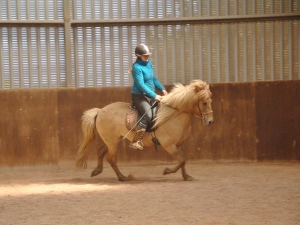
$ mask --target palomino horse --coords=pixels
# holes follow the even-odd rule
[[[154,128],[156,128],[155,134],[162,148],[163,148],[179,162],[174,168],[166,168],[163,173],[164,175],[177,172],[181,168],[183,180],[192,180],[193,178],[186,172],[185,165],[185,159],[181,150],[182,143],[187,137],[191,130],[191,121],[193,116],[197,116],[201,118],[204,124],[208,126],[213,124],[212,97],[208,84],[200,80],[194,80],[189,85],[185,86],[181,84],[176,84],[168,95],[164,96],[161,102],[159,110],[155,121]],[[90,176],[95,176],[101,173],[103,169],[103,158],[107,153],[107,160],[113,169],[120,181],[130,180],[130,178],[123,175],[117,166],[116,161],[117,146],[120,140],[125,137],[129,140],[132,140],[135,133],[134,131],[129,132],[125,124],[125,116],[130,103],[116,102],[101,108],[94,108],[86,111],[82,117],[83,140],[79,148],[76,163],[77,167],[82,168],[86,168],[87,164],[87,159],[91,148],[98,144],[98,164]],[[144,146],[153,146],[151,133],[147,133],[143,140]],[[96,139],[100,140],[100,144]]]

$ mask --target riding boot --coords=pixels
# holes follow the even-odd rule
[[[143,145],[142,140],[146,131],[146,129],[145,128],[141,128],[137,130],[133,139],[130,145],[129,146],[129,147],[134,149],[143,150]]]

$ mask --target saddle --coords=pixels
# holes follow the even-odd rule
[[[126,114],[125,119],[126,128],[129,130],[134,130],[135,132],[137,123],[141,118],[143,116],[138,112],[137,108],[132,104],[129,105],[128,110]],[[159,106],[159,104],[155,104],[152,108],[152,116],[151,123],[147,126],[146,131],[148,132],[152,132],[156,130],[152,128],[154,124],[154,119],[156,116]]]

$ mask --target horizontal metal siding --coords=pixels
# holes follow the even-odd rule
[[[225,21],[189,23],[152,24],[148,22],[144,24],[130,25],[125,24],[133,19],[171,19],[237,16],[270,15],[280,15],[284,13],[300,13],[300,5],[298,0],[285,1],[281,0],[254,1],[230,0],[145,0],[138,1],[101,0],[70,0],[71,21],[77,21],[72,29],[71,39],[72,51],[72,74],[71,83],[73,87],[117,86],[132,85],[132,79],[128,71],[135,60],[134,49],[137,44],[144,43],[148,45],[153,53],[152,59],[157,76],[165,85],[177,82],[186,83],[193,79],[200,79],[210,82],[237,82],[300,79],[300,73],[299,69],[300,59],[299,53],[300,33],[299,17],[288,20],[272,19],[237,21]],[[44,21],[48,26],[38,24],[31,27],[24,27],[20,24],[6,27],[2,25],[0,29],[0,52],[1,56],[0,83],[0,88],[66,87],[65,60],[64,36],[63,17],[63,0],[57,0],[13,0],[11,1],[1,1],[0,17],[3,25],[5,21],[26,21],[31,20],[39,22]],[[121,20],[123,25],[113,24],[107,25],[102,21],[110,21]],[[87,27],[84,23],[88,20],[101,20],[100,24],[96,22]],[[49,21],[53,21],[53,28]]]
[[[106,69],[94,73],[107,83],[97,83],[101,86],[130,85],[132,80],[127,71],[135,59],[133,52],[135,45],[142,42],[149,45],[150,49],[154,52],[152,60],[158,77],[165,83],[181,82],[186,83],[193,79],[201,79],[211,82],[239,82],[269,80],[300,79],[297,69],[292,70],[298,62],[292,54],[292,46],[298,44],[293,39],[299,38],[292,29],[292,25],[299,22],[295,21],[268,21],[207,24],[165,25],[133,27],[134,31],[130,29],[126,38],[131,39],[131,46],[120,45],[118,40],[121,35],[107,35],[103,38],[110,41],[110,49],[107,45],[103,47],[114,53],[106,53],[102,59]],[[153,5],[148,1],[128,2],[116,5],[113,1],[102,6],[102,13],[85,12],[93,8],[89,6],[80,8],[74,19],[80,19],[76,16],[83,14],[87,15],[94,14],[106,19],[117,19],[124,18],[123,10],[127,11],[127,18],[165,18],[199,16],[219,16],[287,13],[299,5],[295,2],[269,1],[247,2],[238,0],[224,1],[153,1]],[[104,27],[109,30],[113,29],[115,34],[121,32],[124,27]],[[81,82],[76,86],[93,86],[93,83]],[[99,58],[100,54],[96,53],[94,57]],[[95,64],[92,60],[86,64]],[[76,74],[77,80],[82,74]],[[107,76],[115,78],[107,80]],[[88,45],[82,48],[89,49]],[[83,27],[79,29],[92,29]],[[81,67],[87,67],[83,63]],[[122,64],[120,58],[124,59]],[[88,44],[93,45],[93,41]]]
[[[65,86],[64,59],[64,29],[60,27],[24,27],[18,26],[16,27],[0,27],[0,52],[1,56],[0,83],[0,88],[32,88],[55,87]],[[1,1],[0,19],[4,21],[7,20],[56,20],[63,19],[62,12],[62,0],[42,1],[27,1],[11,0],[9,1]]]

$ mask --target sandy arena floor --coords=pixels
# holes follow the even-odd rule
[[[109,165],[105,163],[103,173],[91,179],[90,174],[97,162],[89,162],[88,170],[74,170],[70,165],[43,169],[18,168],[13,170],[0,168],[0,225],[7,225],[55,225],[84,224],[88,225],[99,224],[117,225],[130,224],[171,224],[189,225],[194,224],[220,224],[289,225],[300,224],[300,163],[219,163],[187,162],[186,169],[196,180],[187,182],[182,180],[180,170],[175,174],[163,176],[162,172],[165,167],[172,166],[172,163],[164,164],[159,162],[150,165],[138,164],[121,164],[120,169],[125,175],[132,174],[136,181],[125,182],[119,182]]]

